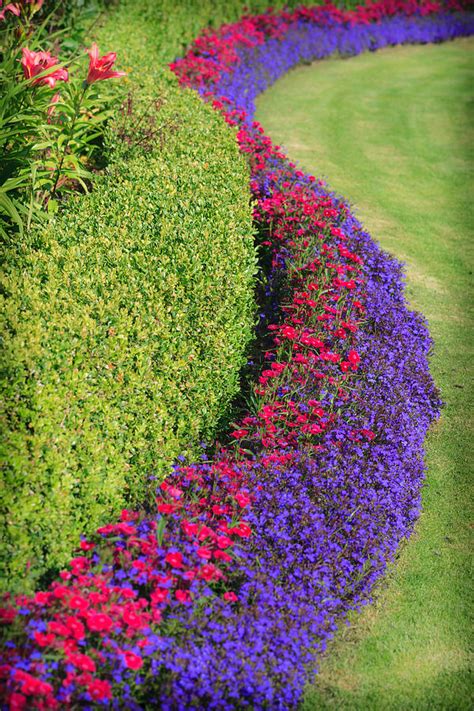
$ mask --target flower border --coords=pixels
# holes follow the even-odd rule
[[[255,96],[297,62],[340,52],[350,54],[402,42],[436,41],[473,33],[473,20],[458,3],[410,2],[376,2],[348,13],[327,6],[251,16],[198,38],[185,57],[171,65],[183,85],[195,88],[236,128],[240,151],[248,157],[260,246],[270,264],[261,319],[265,345],[249,412],[232,431],[232,443],[194,464],[181,463],[157,491],[157,514],[123,511],[121,521],[101,528],[94,539],[81,542],[82,552],[46,591],[10,600],[0,613],[6,631],[0,687],[7,708],[69,708],[99,705],[131,709],[154,703],[164,708],[186,708],[195,703],[221,709],[247,704],[253,708],[294,708],[339,618],[368,601],[371,589],[418,516],[423,475],[423,440],[430,423],[438,414],[440,401],[427,368],[431,341],[423,318],[406,308],[400,264],[379,249],[352,214],[348,204],[314,177],[303,174],[271,141],[253,118]]]

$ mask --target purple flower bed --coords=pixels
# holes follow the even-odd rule
[[[339,620],[368,601],[374,584],[391,561],[401,540],[409,536],[420,509],[420,491],[424,474],[423,440],[441,405],[427,366],[431,342],[424,319],[406,307],[400,263],[381,251],[351,213],[349,205],[320,182],[296,169],[253,120],[255,96],[293,65],[337,51],[348,54],[402,42],[440,41],[473,32],[473,17],[459,11],[448,13],[433,3],[382,3],[346,14],[329,6],[247,18],[197,39],[187,56],[172,66],[184,84],[195,88],[238,129],[237,140],[251,167],[251,184],[262,251],[270,265],[266,291],[269,304],[262,314],[265,348],[257,365],[252,408],[231,434],[233,443],[217,451],[212,460],[179,467],[160,488],[156,513],[123,513],[122,522],[102,528],[96,540],[83,542],[83,553],[48,591],[12,601],[1,613],[7,633],[0,685],[7,700],[5,708],[127,708],[292,709],[297,705]]]
[[[335,53],[345,57],[355,56],[365,51],[375,51],[384,47],[405,44],[423,44],[441,42],[472,34],[474,27],[474,18],[459,14],[442,13],[432,16],[388,17],[373,25],[340,25],[335,22],[321,27],[300,19],[291,25],[283,38],[272,38],[255,47],[236,47],[238,65],[234,71],[224,73],[216,83],[211,85],[212,94],[223,95],[231,99],[233,108],[238,107],[246,110],[246,122],[252,122],[255,112],[255,99],[281,76],[300,63],[323,59]],[[196,87],[200,93],[205,93],[209,87],[201,85]]]

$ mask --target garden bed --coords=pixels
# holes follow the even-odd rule
[[[268,340],[249,411],[230,434],[234,442],[196,463],[184,463],[159,487],[156,516],[124,510],[121,521],[101,528],[95,538],[82,542],[83,552],[47,591],[21,598],[2,612],[8,636],[4,670],[5,690],[20,708],[33,701],[39,708],[97,703],[133,708],[156,704],[164,708],[202,708],[294,708],[341,616],[364,603],[419,513],[424,437],[441,404],[427,367],[431,342],[423,318],[406,307],[400,264],[381,251],[351,213],[346,202],[313,177],[298,171],[253,120],[254,96],[296,63],[338,51],[348,54],[402,42],[438,41],[473,32],[472,18],[458,11],[448,13],[429,3],[392,6],[382,3],[347,14],[329,6],[247,18],[198,39],[184,59],[172,65],[183,84],[195,87],[238,131],[239,148],[249,159],[255,219],[270,266],[266,284],[267,302],[261,318],[267,325]]]

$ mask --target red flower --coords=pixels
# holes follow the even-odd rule
[[[96,632],[105,631],[109,631],[113,624],[113,621],[108,615],[100,613],[93,613],[88,615],[87,620],[87,624],[90,630]]]
[[[54,57],[48,52],[36,52],[32,51],[27,48],[23,48],[22,51],[23,56],[21,62],[25,78],[32,79],[42,73],[51,68],[56,66],[58,62],[58,58]],[[49,73],[34,80],[32,85],[48,84],[52,89],[55,85],[56,81],[68,81],[68,73],[66,69],[58,67]]]
[[[247,436],[248,434],[248,430],[244,429],[238,429],[232,432],[231,431],[231,436],[235,438],[236,439],[241,439]]]
[[[191,596],[190,592],[186,590],[181,590],[179,589],[175,591],[175,596],[178,601],[182,603],[190,602],[191,598]]]
[[[204,559],[209,560],[210,560],[212,556],[212,552],[209,548],[203,547],[201,547],[196,550],[198,556]]]
[[[37,592],[35,595],[34,599],[35,603],[39,604],[40,605],[44,605],[48,603],[50,598],[50,597],[49,593],[45,592]]]
[[[244,508],[250,504],[251,500],[248,494],[244,492],[240,492],[235,495],[235,498],[240,507]]]
[[[177,508],[176,504],[163,503],[159,503],[157,506],[158,510],[160,513],[169,514],[174,512]]]
[[[174,553],[170,553],[166,555],[165,560],[168,564],[175,568],[182,568],[184,567],[182,559],[182,554],[178,552]]]
[[[169,591],[165,589],[157,589],[150,596],[153,604],[156,605],[166,600],[169,594]]]
[[[16,616],[17,615],[17,611],[12,608],[0,608],[0,623],[4,623],[7,624],[12,622]]]
[[[36,678],[20,669],[16,669],[14,675],[15,681],[18,681],[21,685],[21,692],[27,696],[34,695],[44,695],[51,694],[53,690],[51,685]]]
[[[137,629],[143,628],[147,624],[145,620],[138,614],[134,611],[132,607],[127,607],[123,613],[123,621],[130,627]]]
[[[229,592],[224,593],[223,597],[226,601],[230,602],[234,602],[238,600],[238,596],[233,592],[229,591]]]
[[[198,537],[200,541],[202,541],[209,537],[213,538],[215,534],[213,530],[209,527],[205,525],[204,525],[200,528]]]
[[[96,679],[90,683],[88,687],[88,691],[93,700],[106,700],[111,698],[112,694],[112,690],[109,682]]]
[[[10,696],[9,703],[9,711],[22,711],[26,706],[27,701],[26,697],[21,694],[14,693]],[[1,12],[0,14],[0,19],[3,19]]]
[[[66,618],[65,623],[70,633],[76,640],[82,640],[85,636],[85,627],[81,621],[74,617],[71,616]]]
[[[224,549],[230,547],[232,544],[232,540],[227,536],[219,536],[217,539],[217,544],[220,549]]]
[[[88,570],[90,566],[90,561],[85,557],[76,557],[70,561],[71,570],[74,575],[79,575],[79,574]]]
[[[54,634],[46,634],[39,632],[35,632],[34,637],[37,644],[42,647],[50,646],[54,642],[56,638]]]
[[[74,653],[69,655],[68,661],[81,671],[90,672],[95,672],[96,668],[96,664],[92,658],[85,654],[79,653]]]
[[[210,581],[216,578],[221,577],[220,572],[213,564],[206,564],[201,567],[199,572],[199,576],[206,581]]]
[[[124,662],[127,667],[133,670],[139,670],[143,665],[143,659],[139,656],[130,651],[124,651]]]
[[[251,528],[246,524],[244,522],[240,522],[237,526],[230,529],[228,530],[232,533],[239,536],[239,537],[246,538],[250,536],[252,532],[251,533]]]
[[[56,620],[52,620],[54,621],[49,622],[48,627],[49,632],[62,636],[66,637],[69,635],[69,631],[67,627],[63,623]]]
[[[198,529],[198,524],[196,523],[192,523],[186,520],[181,523],[181,526],[183,530],[188,536],[192,536],[196,534]]]
[[[63,649],[66,654],[69,653],[73,653],[78,651],[78,647],[77,642],[75,639],[69,638],[64,640],[63,645]]]
[[[68,601],[68,607],[75,610],[85,611],[89,606],[89,602],[84,598],[79,595],[73,595]]]
[[[53,594],[55,598],[60,599],[64,598],[69,593],[69,589],[66,587],[62,585],[56,585],[53,590]]]
[[[356,350],[350,350],[347,357],[348,361],[353,365],[357,365],[360,361],[360,357]]]
[[[172,498],[177,499],[181,497],[183,493],[184,492],[180,489],[171,485],[166,482],[162,482],[160,486],[161,490],[162,490],[171,496]]]
[[[94,43],[88,51],[89,57],[89,68],[86,81],[89,85],[97,81],[124,76],[127,73],[123,72],[113,71],[112,67],[116,60],[116,52],[111,52],[99,58],[99,52],[97,44]]]

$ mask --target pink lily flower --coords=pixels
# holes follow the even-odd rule
[[[88,52],[90,58],[88,75],[86,81],[89,85],[97,81],[125,76],[125,72],[112,70],[112,67],[116,60],[116,52],[111,52],[99,58],[99,52],[97,44],[93,43]]]
[[[7,11],[8,11],[17,16],[17,18],[20,14],[20,9],[18,5],[11,3],[10,3],[2,10],[0,10],[0,21],[5,19],[5,15]],[[0,8],[2,4],[3,4],[0,0]]]
[[[56,66],[58,62],[58,58],[51,56],[50,52],[36,52],[32,51],[27,48],[22,48],[23,57],[21,61],[25,78],[31,79],[47,70]],[[41,84],[46,84],[54,88],[56,81],[68,81],[68,73],[66,69],[58,67],[46,75],[36,78],[33,82],[34,85]]]

